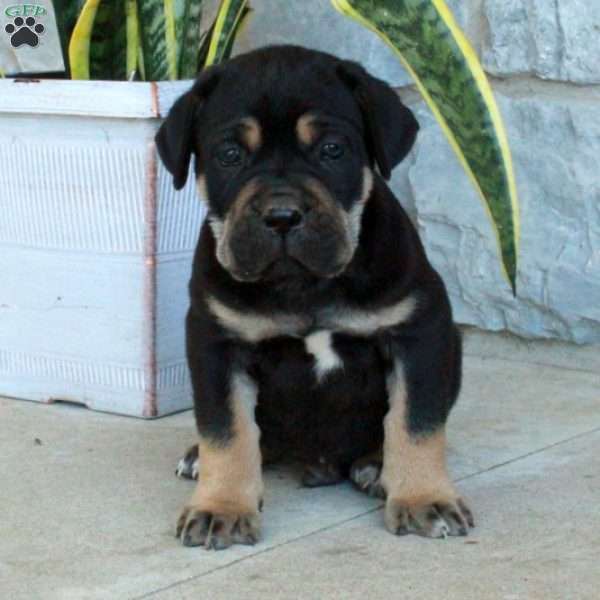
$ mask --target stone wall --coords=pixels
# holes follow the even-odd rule
[[[369,69],[391,82],[417,113],[422,129],[415,149],[394,174],[393,187],[416,222],[430,258],[447,282],[457,321],[491,330],[507,330],[527,338],[556,338],[582,343],[600,343],[600,2],[593,0],[453,0],[448,2],[474,45],[490,78],[506,124],[514,159],[521,206],[522,235],[518,281],[518,298],[514,299],[500,271],[493,233],[481,204],[439,128],[390,51],[372,33],[334,13],[326,0],[283,3],[279,0],[253,0],[256,15],[237,48],[241,51],[266,43],[283,42],[301,43],[362,61]]]

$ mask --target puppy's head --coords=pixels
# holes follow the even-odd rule
[[[209,206],[209,220],[216,243],[216,257],[236,280],[249,281],[308,274],[327,279],[342,273],[351,260],[359,240],[363,208],[371,193],[375,165],[385,179],[411,149],[418,129],[417,121],[387,84],[371,76],[359,65],[298,47],[284,46],[257,50],[205,71],[188,93],[178,99],[156,137],[158,151],[178,190],[185,184],[191,155],[195,155],[195,168],[198,185]]]

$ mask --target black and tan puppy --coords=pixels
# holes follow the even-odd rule
[[[447,475],[445,423],[460,388],[461,346],[443,282],[428,262],[414,227],[384,182],[413,145],[419,125],[391,88],[368,74],[360,65],[299,47],[281,46],[257,50],[205,71],[190,91],[176,102],[156,138],[159,153],[179,189],[185,184],[192,154],[199,187],[210,208],[196,251],[190,288],[191,304],[187,319],[187,349],[199,433],[197,487],[177,526],[183,544],[222,548],[234,543],[253,543],[258,539],[263,487],[261,468],[263,460],[292,457],[305,463],[304,484],[321,486],[350,477],[363,491],[386,496],[385,525],[394,534],[416,532],[431,537],[466,534],[473,518]],[[192,451],[183,466],[186,470],[197,454]]]

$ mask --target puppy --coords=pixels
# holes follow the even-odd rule
[[[220,549],[235,543],[254,544],[259,538],[259,515],[263,497],[262,462],[290,458],[305,463],[304,485],[327,485],[350,477],[361,490],[385,497],[384,525],[394,534],[414,532],[434,538],[466,534],[474,520],[447,474],[445,424],[459,391],[461,375],[461,343],[443,282],[428,261],[413,225],[384,182],[413,146],[419,125],[389,85],[369,75],[360,65],[293,45],[260,49],[203,72],[190,91],[178,99],[155,137],[158,151],[178,190],[186,183],[191,155],[200,194],[208,203],[208,213],[196,249],[190,286],[191,304],[186,322],[187,355],[193,388],[199,442],[183,463],[187,472],[197,456],[197,486],[179,521],[176,532],[184,545]]]

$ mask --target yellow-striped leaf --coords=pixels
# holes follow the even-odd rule
[[[101,0],[86,0],[73,30],[69,45],[69,59],[72,79],[90,79],[90,46],[92,33],[94,22]]]
[[[139,28],[137,0],[126,0],[126,75],[128,79],[135,73],[137,69],[139,50]]]
[[[222,0],[217,15],[215,22],[212,28],[211,36],[205,63],[205,67],[221,62],[227,58],[231,52],[233,41],[240,26],[249,12],[248,0]]]
[[[176,23],[174,5],[173,0],[164,0],[165,37],[166,41],[165,47],[166,59],[168,67],[168,76],[171,81],[177,79],[178,53],[178,46],[176,36]]]
[[[374,31],[394,50],[416,84],[440,125],[483,201],[492,222],[499,246],[505,274],[515,294],[519,237],[519,211],[516,187],[510,151],[503,123],[489,83],[473,49],[454,19],[444,0],[330,0],[336,9]]]

